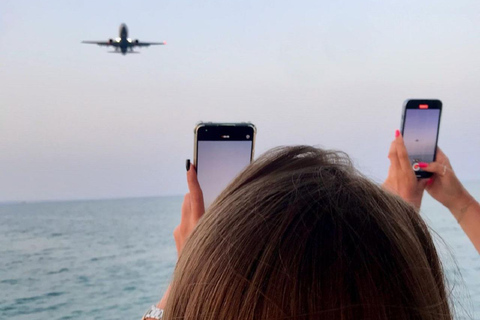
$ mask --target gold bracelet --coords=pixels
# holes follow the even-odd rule
[[[463,219],[468,209],[475,201],[476,200],[471,200],[467,205],[460,209],[460,213],[458,218],[457,219],[457,223],[460,224],[462,219]]]

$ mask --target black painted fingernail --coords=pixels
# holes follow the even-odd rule
[[[186,171],[189,171],[190,167],[190,163],[191,165],[190,160],[191,159],[187,159],[186,162]]]

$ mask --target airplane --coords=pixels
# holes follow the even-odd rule
[[[120,24],[119,33],[119,37],[114,39],[110,39],[107,41],[82,41],[82,43],[91,44],[96,44],[100,46],[113,46],[115,49],[115,51],[110,51],[110,53],[120,53],[124,55],[128,53],[140,53],[137,51],[133,51],[134,47],[138,46],[139,47],[147,47],[151,45],[166,45],[166,42],[141,42],[137,39],[133,40],[133,39],[128,38],[128,30],[126,24]]]

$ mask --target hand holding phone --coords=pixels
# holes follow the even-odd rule
[[[198,179],[203,192],[204,198],[205,208],[208,208],[217,197],[225,188],[245,167],[249,165],[253,158],[256,129],[254,125],[250,123],[200,123],[195,129],[195,141],[194,164],[196,166]]]
[[[383,184],[383,187],[390,192],[398,195],[416,208],[420,208],[421,203],[424,191],[427,181],[426,179],[418,179],[415,173],[412,169],[410,160],[401,134],[399,130],[395,130],[395,138],[392,142],[388,153],[388,157],[390,161],[390,165],[387,178]]]

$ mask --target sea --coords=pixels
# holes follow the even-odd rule
[[[139,320],[149,306],[158,302],[171,279],[177,256],[172,233],[174,228],[180,221],[181,196],[165,197],[104,200],[23,203],[10,203],[0,204],[0,319],[33,320],[82,319],[124,319]],[[449,212],[426,194],[421,213],[431,228],[446,271],[450,298],[457,319],[480,319],[480,256]],[[466,187],[476,198],[480,200],[480,181],[466,183]]]

